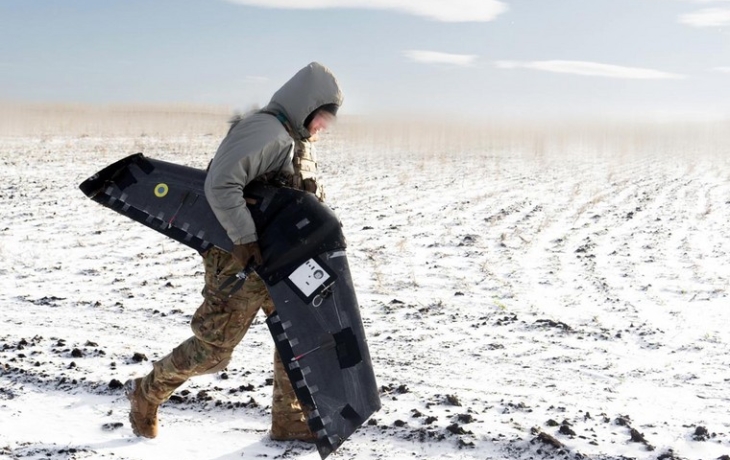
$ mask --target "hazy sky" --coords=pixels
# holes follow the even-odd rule
[[[221,104],[240,108],[265,104],[276,89],[300,68],[315,59],[333,69],[346,95],[342,113],[414,112],[434,115],[493,116],[617,115],[673,117],[694,116],[730,116],[730,0],[163,0],[0,0],[0,99],[47,102],[179,102]]]

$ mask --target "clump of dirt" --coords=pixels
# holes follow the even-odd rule
[[[535,439],[533,439],[532,443],[539,442],[551,446],[557,449],[561,449],[565,446],[561,442],[554,437],[544,432],[540,431],[537,435]]]
[[[450,395],[446,395],[446,401],[449,405],[461,407],[462,405],[461,401],[459,399],[456,395],[454,395],[448,394]]]
[[[692,436],[692,439],[696,441],[706,441],[711,438],[711,435],[705,426],[697,426]]]
[[[381,386],[380,392],[386,394],[406,394],[410,392],[409,388],[404,384],[399,384],[392,383],[390,384]]]

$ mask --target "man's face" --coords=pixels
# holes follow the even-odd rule
[[[334,123],[335,119],[334,115],[328,112],[323,110],[319,110],[312,119],[309,124],[306,128],[307,128],[311,135],[311,140],[316,140],[318,133],[324,131],[330,127]]]

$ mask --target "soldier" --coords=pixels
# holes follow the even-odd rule
[[[235,245],[231,254],[214,247],[202,254],[205,267],[204,301],[194,314],[191,325],[194,335],[175,348],[172,352],[153,364],[153,370],[145,377],[128,380],[124,387],[131,404],[130,421],[134,434],[152,439],[158,434],[157,409],[181,385],[190,377],[220,371],[228,365],[234,348],[243,338],[260,308],[268,316],[275,308],[262,279],[253,272],[239,291],[227,298],[220,293],[221,283],[250,264],[262,264],[262,258],[255,227],[244,198],[243,189],[251,181],[260,180],[287,185],[313,193],[323,201],[324,194],[316,179],[316,164],[310,142],[331,125],[343,100],[337,80],[329,69],[315,62],[302,69],[278,90],[264,109],[235,122],[222,142],[211,162],[205,184],[205,195],[217,218]],[[315,437],[306,423],[306,416],[297,399],[279,356],[275,352],[271,436],[275,440],[299,440],[313,442]]]

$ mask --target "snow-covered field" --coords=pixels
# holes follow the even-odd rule
[[[335,459],[514,459],[569,458],[610,459],[730,459],[730,304],[730,127],[599,127],[552,130],[495,129],[470,139],[461,131],[396,129],[354,128],[344,123],[319,143],[319,156],[329,202],[342,219],[349,245],[348,253],[384,406],[331,457]],[[137,132],[132,129],[75,132],[4,134],[0,142],[0,459],[160,459],[319,458],[313,446],[268,441],[272,343],[262,315],[243,341],[227,371],[191,380],[160,411],[160,436],[152,441],[133,437],[127,418],[128,404],[118,383],[150,371],[151,363],[190,335],[188,322],[201,300],[202,268],[198,254],[87,199],[76,186],[108,163],[132,153],[204,168],[226,129],[222,118],[217,131],[186,128],[184,134]]]

